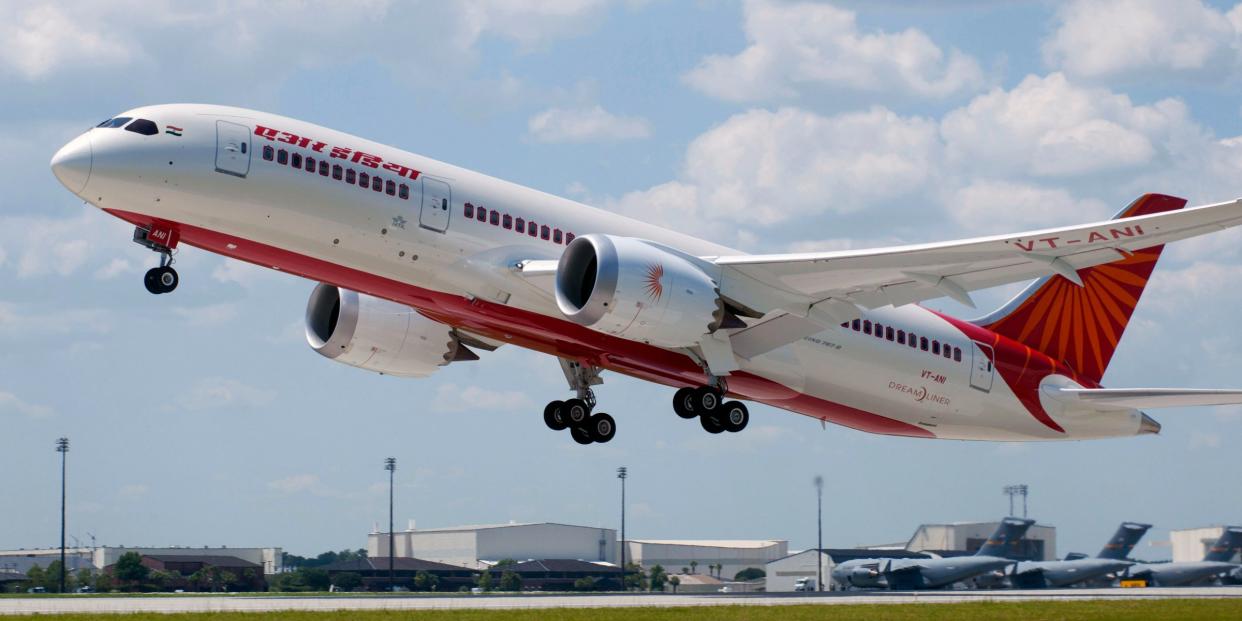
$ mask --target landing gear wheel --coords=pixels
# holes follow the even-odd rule
[[[570,428],[572,437],[578,444],[585,445],[591,444],[593,441],[590,431],[583,427],[575,426]]]
[[[692,401],[694,412],[711,413],[719,407],[721,400],[721,394],[716,388],[709,386],[702,386],[694,390]]]
[[[562,416],[568,425],[577,426],[585,426],[592,410],[583,399],[573,398],[564,402],[564,406],[562,410]]]
[[[564,406],[564,402],[560,401],[552,401],[546,405],[543,415],[545,424],[553,431],[561,431],[567,428],[568,424],[565,420],[563,414]]]
[[[176,271],[172,267],[166,266],[149,269],[144,278],[144,284],[147,290],[154,294],[159,294],[168,293],[176,289],[179,282],[179,277]]]
[[[702,428],[709,433],[714,434],[722,433],[725,429],[723,421],[719,418],[719,414],[715,413],[705,413],[699,417]]]
[[[675,413],[680,417],[684,419],[693,419],[697,414],[694,410],[693,403],[695,392],[695,388],[684,387],[676,391],[673,400],[673,408]]]
[[[748,408],[742,403],[738,401],[730,401],[723,404],[718,415],[723,424],[725,430],[736,433],[744,429],[747,425],[749,421],[749,417]]]
[[[607,443],[615,436],[616,430],[616,425],[613,417],[605,413],[597,413],[590,417],[587,428],[591,440],[600,443]]]

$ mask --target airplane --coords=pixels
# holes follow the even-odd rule
[[[1227,526],[1215,544],[1209,548],[1202,561],[1196,561],[1135,564],[1128,568],[1123,576],[1127,579],[1141,579],[1158,586],[1183,586],[1224,576],[1235,577],[1239,575],[1239,564],[1230,561],[1242,548],[1242,526]]]
[[[174,255],[182,244],[316,281],[305,312],[305,334],[311,349],[333,361],[396,377],[422,377],[508,344],[557,357],[573,397],[546,404],[543,423],[583,444],[609,442],[617,433],[614,417],[598,411],[594,389],[609,371],[675,388],[672,410],[712,434],[743,431],[750,419],[748,400],[871,433],[922,438],[1006,441],[1091,439],[1159,433],[1160,425],[1140,409],[1242,403],[1241,390],[1104,388],[1099,384],[1164,244],[1242,224],[1242,199],[1185,209],[1186,200],[1158,194],[1142,195],[1110,221],[955,241],[858,250],[783,254],[750,254],[341,132],[275,114],[215,105],[177,104],[139,107],[103,121],[61,147],[50,163],[60,183],[87,203],[135,226],[133,240],[160,255],[143,282],[152,294],[167,294],[179,286]],[[970,291],[1038,279],[1007,306],[971,322],[918,305],[943,295],[973,306]]]
[[[1008,517],[1002,520],[996,532],[971,556],[924,559],[858,559],[847,561],[836,566],[831,573],[833,579],[840,585],[859,588],[884,588],[904,590],[931,589],[944,587],[988,573],[1001,571],[1018,562],[1006,557],[1008,545],[1021,539],[1035,520]]]
[[[1064,587],[1118,573],[1135,563],[1126,559],[1134,546],[1152,526],[1125,521],[1095,558],[1080,557],[1054,561],[1019,561],[1011,572],[1009,578],[1012,585],[1017,588]]]

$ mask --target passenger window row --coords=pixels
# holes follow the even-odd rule
[[[326,159],[318,159],[310,155],[304,156],[296,151],[290,151],[283,148],[277,149],[270,145],[264,145],[262,155],[263,159],[325,177],[352,185],[393,196],[408,201],[410,194],[409,186],[405,183],[397,183],[390,179],[345,167],[339,164],[332,164]]]
[[[534,238],[550,241],[556,244],[569,244],[575,237],[574,233],[564,232],[558,228],[554,228],[547,225],[540,225],[535,221],[509,215],[467,202],[464,205],[464,217],[495,226]]]
[[[912,332],[864,319],[856,319],[851,322],[842,323],[841,327],[905,346],[958,362],[962,362],[962,353],[960,348],[947,343],[941,344],[938,340],[916,335]]]

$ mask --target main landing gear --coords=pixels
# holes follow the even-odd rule
[[[747,407],[741,401],[723,401],[723,391],[715,386],[702,386],[696,388],[686,387],[679,389],[675,394],[673,400],[673,409],[678,416],[684,419],[698,418],[703,429],[709,433],[718,434],[725,431],[732,432],[739,432],[747,426],[749,421],[749,413]]]
[[[173,267],[173,249],[150,238],[148,230],[139,227],[135,229],[133,241],[160,254],[160,266],[148,270],[144,277],[144,284],[148,292],[158,295],[173,292],[179,283],[179,275]]]
[[[560,363],[572,390],[576,391],[577,397],[564,401],[552,401],[544,408],[544,422],[551,430],[558,431],[569,429],[573,439],[580,444],[603,443],[609,442],[616,434],[616,421],[607,413],[593,413],[596,402],[594,393],[590,386],[601,384],[598,367],[585,366],[575,361],[561,359]]]

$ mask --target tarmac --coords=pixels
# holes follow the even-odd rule
[[[694,594],[590,594],[466,595],[438,596],[416,595],[267,596],[241,595],[179,595],[140,597],[84,596],[0,598],[0,614],[127,613],[246,612],[303,611],[494,609],[681,607],[748,605],[753,606],[948,603],[988,601],[1123,600],[1210,598],[1242,599],[1242,586],[1214,587],[973,591],[931,591],[909,592],[870,591],[806,593]]]

